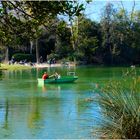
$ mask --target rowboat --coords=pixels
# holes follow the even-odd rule
[[[59,78],[49,78],[45,80],[41,79],[43,78],[38,78],[38,83],[41,84],[50,84],[48,83],[52,84],[55,83],[53,84],[58,83],[71,83],[77,80],[78,78],[79,77],[74,75],[76,74],[74,72],[70,72],[66,75],[68,76],[62,76]]]
[[[43,84],[56,83],[71,83],[77,80],[78,78],[78,76],[62,76],[62,77],[58,79],[52,78],[44,80],[42,78],[38,78],[38,83]]]

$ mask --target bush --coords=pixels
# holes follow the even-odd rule
[[[35,56],[31,54],[24,54],[18,53],[16,54],[15,54],[11,57],[14,57],[15,61],[19,61],[17,62],[24,60],[28,61],[26,62],[31,62],[29,61],[34,62],[35,60]]]
[[[140,124],[140,90],[139,86],[140,82],[140,77],[138,77],[135,70],[132,71],[128,73],[127,71],[127,76],[125,76],[123,81],[112,81],[105,86],[99,95],[98,101],[100,105],[101,109],[103,113],[103,118],[104,118],[98,131],[99,135],[100,133],[101,138],[118,139],[136,139],[140,138],[140,130],[139,132]]]

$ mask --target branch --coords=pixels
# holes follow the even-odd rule
[[[124,6],[122,1],[120,1],[122,6],[122,8],[125,13],[124,12],[125,19],[127,22],[127,17]]]
[[[19,8],[17,7],[19,6],[17,6],[13,3],[10,1],[8,1],[14,8],[21,12],[25,15],[31,18],[35,18],[34,17],[24,11],[21,7]]]
[[[134,1],[132,8],[131,15],[130,14],[131,23],[132,23],[134,11],[135,9],[135,0]]]

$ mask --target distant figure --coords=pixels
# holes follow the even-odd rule
[[[49,62],[50,66],[52,63],[52,59],[50,59]]]
[[[11,59],[11,64],[14,64],[15,63],[15,59],[13,55]]]
[[[39,60],[40,58],[40,63],[43,63],[43,57],[41,55],[40,57]]]
[[[135,65],[131,65],[131,68],[135,68]]]
[[[29,62],[30,66],[34,66],[35,65],[31,62]]]
[[[44,80],[49,78],[49,76],[45,71],[42,77],[43,81]]]
[[[55,58],[53,58],[52,61],[53,64],[57,63],[56,62]]]

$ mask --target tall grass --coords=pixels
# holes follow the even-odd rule
[[[140,87],[140,77],[136,75],[136,70],[134,69],[132,70],[127,72],[124,76],[122,81],[112,81],[107,84],[102,90],[98,97],[98,101],[101,107],[103,114],[104,121],[102,121],[101,126],[98,132],[100,132],[100,136],[101,138],[120,139],[136,139],[140,138]]]

